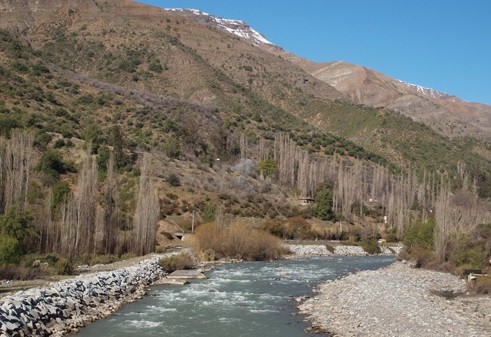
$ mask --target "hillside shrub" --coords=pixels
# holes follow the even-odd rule
[[[44,181],[46,185],[52,185],[55,181],[59,179],[60,174],[63,174],[69,172],[75,172],[75,168],[73,164],[63,161],[62,156],[60,152],[56,150],[51,150],[43,153],[37,166],[36,170],[44,174]]]
[[[172,173],[166,179],[166,180],[171,186],[176,187],[180,186],[181,184],[179,177],[176,174]]]
[[[241,222],[236,222],[229,226],[220,226],[215,223],[207,223],[200,226],[196,232],[199,249],[203,252],[211,251],[214,252],[216,258],[230,258],[248,260],[269,260],[278,258],[286,252],[279,239],[262,230],[253,228],[249,225]]]
[[[265,177],[269,177],[272,176],[275,171],[277,167],[277,164],[275,160],[271,159],[267,159],[260,162],[260,170]]]
[[[203,212],[202,210],[201,217],[202,221],[206,223],[215,221],[216,214],[217,210],[217,205],[214,203],[208,202],[204,207]]]

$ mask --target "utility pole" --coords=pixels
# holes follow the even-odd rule
[[[192,215],[192,234],[194,234],[195,218],[195,210],[193,210]]]

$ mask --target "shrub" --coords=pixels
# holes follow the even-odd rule
[[[210,202],[206,204],[201,215],[202,221],[206,223],[207,222],[213,222],[215,219],[217,209],[217,205],[213,203]]]
[[[54,212],[62,203],[70,193],[71,191],[70,185],[67,182],[63,181],[58,181],[53,185],[52,190],[53,198],[52,211]]]
[[[159,265],[163,268],[166,273],[171,273],[177,270],[187,270],[195,268],[197,264],[196,258],[188,253],[180,253],[182,254],[173,255],[168,257],[164,257],[159,260]]]
[[[90,265],[103,264],[109,264],[114,262],[119,261],[119,259],[117,255],[110,254],[107,254],[103,255],[95,255],[91,257],[90,261]]]
[[[56,150],[51,150],[43,153],[38,164],[36,168],[37,171],[43,173],[47,179],[48,184],[52,184],[59,179],[59,175],[68,172],[72,172],[76,169],[69,163],[64,162],[60,152]]]
[[[166,179],[166,180],[171,186],[176,187],[180,186],[181,184],[180,180],[178,176],[172,173]]]
[[[432,219],[425,223],[421,222],[415,223],[405,229],[403,242],[409,251],[416,247],[420,247],[428,250],[432,250],[434,241],[435,221]]]
[[[372,240],[362,242],[361,246],[365,252],[371,255],[376,254],[380,254],[382,251],[376,240]]]
[[[262,224],[261,229],[275,236],[280,238],[284,238],[286,234],[286,227],[277,221],[273,220],[267,220]]]
[[[331,252],[329,253],[333,253],[335,252],[335,248],[331,245],[330,244],[326,244],[325,246],[327,251]]]
[[[474,233],[473,237],[467,234],[462,234],[454,235],[449,239],[448,260],[452,265],[460,269],[468,268],[477,269],[482,269],[486,264],[487,251],[484,242],[476,238]]]
[[[267,177],[272,176],[275,171],[277,167],[277,164],[275,160],[271,159],[267,159],[260,162],[260,169],[264,176]]]
[[[303,240],[308,239],[315,239],[317,235],[313,232],[310,224],[304,218],[300,216],[296,216],[288,219],[288,223],[286,227],[286,238],[291,239]]]
[[[55,269],[58,275],[72,275],[74,270],[74,268],[72,263],[70,260],[62,258],[57,261],[55,265]]]
[[[480,277],[476,279],[476,284],[475,284],[473,289],[476,293],[481,294],[491,294],[491,276],[487,275],[489,276],[486,276]]]
[[[40,277],[47,276],[50,274],[48,270],[39,268],[32,268],[10,264],[8,265],[0,266],[0,279],[9,280],[28,280],[39,279]]]
[[[435,258],[432,250],[425,248],[421,246],[416,246],[411,249],[410,253],[407,249],[407,247],[403,250],[399,256],[399,259],[411,260],[415,262],[415,268],[419,268],[428,266],[434,262]]]
[[[53,148],[57,149],[65,146],[66,144],[64,139],[59,139],[54,143]]]
[[[222,227],[214,223],[209,223],[201,225],[196,232],[196,235],[199,247],[202,252],[214,252],[216,258],[231,258],[249,260],[269,260],[278,258],[286,252],[282,245],[281,240],[260,229],[255,229],[245,223],[236,222],[230,226]]]
[[[0,265],[12,264],[16,264],[20,261],[21,253],[21,246],[18,240],[10,236],[6,235],[0,235]]]

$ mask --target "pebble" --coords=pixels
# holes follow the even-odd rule
[[[491,336],[491,299],[489,295],[470,296],[466,294],[467,287],[464,281],[453,275],[434,271],[412,268],[409,263],[397,262],[387,267],[374,271],[365,271],[350,275],[344,278],[324,283],[318,287],[319,294],[299,306],[300,312],[305,315],[315,328],[325,330],[339,337],[363,336],[398,337],[410,336],[433,337],[443,336],[466,337],[474,337]],[[435,291],[450,291],[461,295],[449,300],[435,293]],[[473,315],[474,310],[479,316]]]
[[[303,258],[319,256],[364,256],[369,255],[359,246],[348,246],[340,245],[334,246],[334,253],[329,252],[325,245],[287,245],[287,246],[293,254],[289,258]],[[397,255],[402,250],[403,246],[401,245],[397,245],[390,248],[383,246],[381,247],[382,253],[376,255],[390,256]]]

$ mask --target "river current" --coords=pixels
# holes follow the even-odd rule
[[[81,337],[142,337],[146,336],[177,337],[193,336],[228,337],[297,337],[314,335],[303,331],[309,327],[302,316],[296,315],[296,297],[313,295],[313,288],[322,281],[339,278],[351,272],[377,269],[394,262],[394,257],[321,257],[301,260],[283,260],[271,262],[252,262],[221,265],[207,275],[207,280],[193,281],[190,285],[180,286],[155,286],[146,297],[125,307],[106,319],[93,323],[74,336]]]

